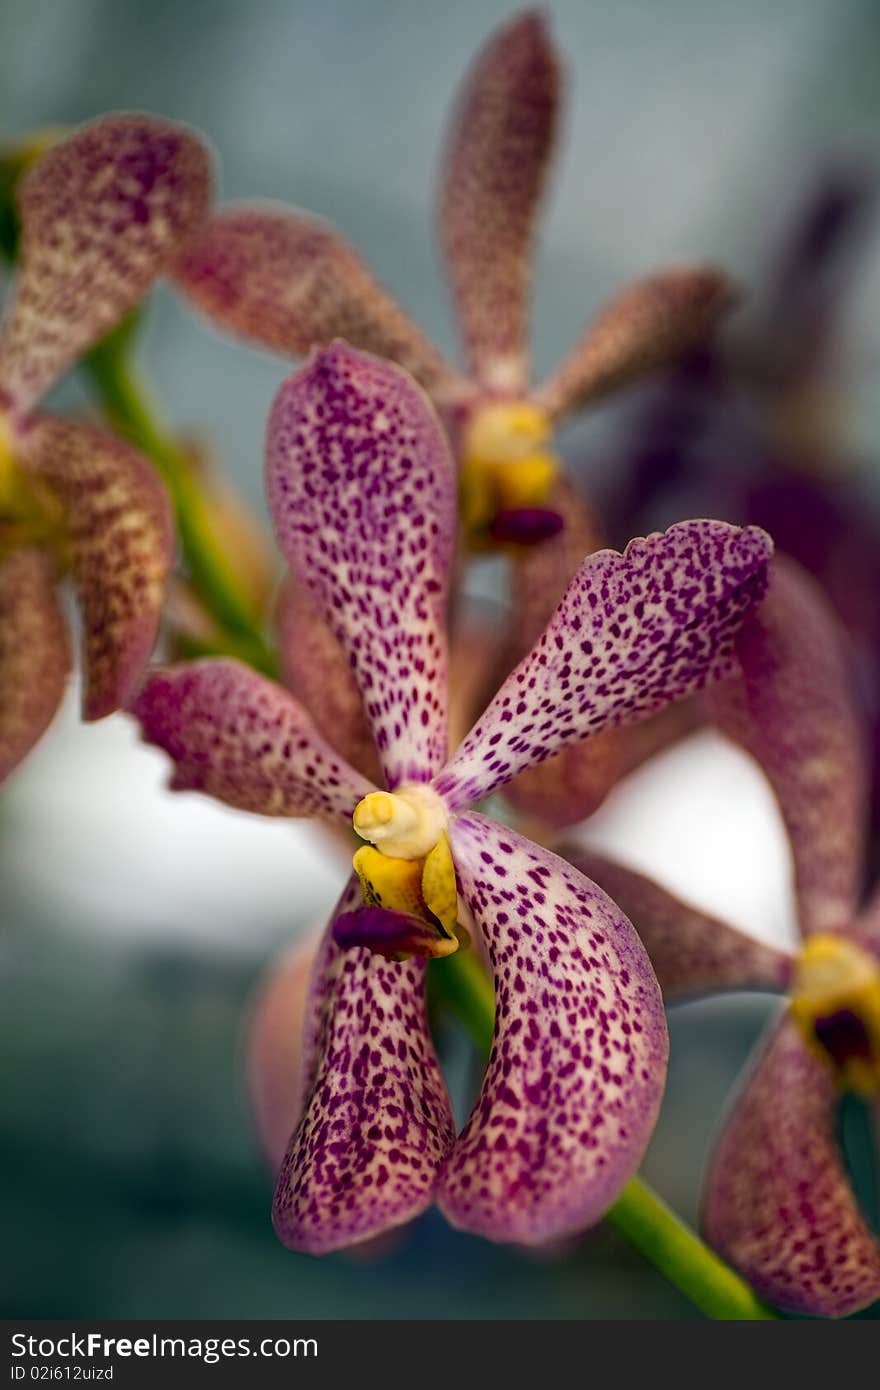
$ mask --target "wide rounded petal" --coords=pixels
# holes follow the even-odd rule
[[[286,690],[236,660],[209,659],[151,671],[129,709],[140,722],[144,740],[163,749],[175,763],[171,789],[201,791],[239,809],[271,816],[321,816],[349,822],[356,803],[374,788],[341,758],[321,737],[303,708]]]
[[[456,501],[453,463],[446,438],[426,397],[404,371],[339,343],[289,378],[276,397],[268,426],[266,474],[269,499],[279,543],[296,580],[309,592],[319,615],[343,646],[359,687],[389,787],[430,779],[446,755],[446,601],[454,538]]]
[[[713,267],[684,267],[654,274],[625,287],[595,318],[580,341],[535,394],[536,401],[556,419],[627,384],[645,373],[674,361],[706,337],[723,314],[735,303],[736,295],[731,283],[723,273]]]
[[[33,167],[20,184],[21,251],[14,300],[0,338],[0,394],[6,394],[18,412],[26,412],[56,378],[141,300],[157,277],[164,273],[207,215],[212,185],[211,161],[206,147],[192,131],[148,115],[122,113],[95,120],[52,147]]]
[[[394,361],[411,373],[429,393],[442,401],[459,395],[466,387],[436,349],[365,266],[355,251],[333,227],[317,218],[278,204],[227,207],[214,216],[175,267],[176,281],[187,297],[219,326],[258,345],[292,356],[303,356],[313,348],[324,348],[340,337],[356,347]]]
[[[332,922],[316,965],[308,1011],[306,1057],[309,1092],[301,1120],[291,1140],[279,1175],[273,1207],[273,1223],[284,1245],[318,1255],[363,1241],[414,1218],[433,1201],[438,1173],[455,1137],[450,1104],[428,1029],[425,1002],[425,961],[391,962],[362,948],[342,949],[332,941]],[[349,909],[358,887],[352,879],[333,917]]]
[[[645,875],[582,846],[565,846],[558,846],[559,853],[580,872],[597,883],[609,894],[634,925],[651,961],[667,1002],[698,995],[735,990],[784,990],[790,977],[791,958],[719,919],[683,901]]]
[[[609,549],[585,559],[538,642],[509,677],[434,785],[453,810],[473,803],[517,775],[588,735],[645,717],[730,673],[732,641],[748,610],[764,594],[772,542],[761,530],[712,521],[691,521],[631,542],[623,555]]]
[[[439,1185],[438,1204],[453,1223],[491,1239],[536,1244],[575,1234],[600,1218],[635,1172],[653,1130],[665,1081],[668,1043],[660,990],[632,924],[606,895],[564,861],[502,826],[472,813],[452,821],[450,836],[463,894],[486,940],[495,981],[496,1017],[492,1051],[479,1100],[455,1146]]]
[[[317,944],[297,944],[279,963],[262,986],[249,1019],[245,1044],[245,1061],[251,1110],[263,1153],[273,1176],[279,1170],[291,1136],[301,1118],[306,1064],[305,1045],[306,1021],[311,979],[315,968]]]
[[[346,760],[372,782],[380,782],[382,777],[377,750],[370,730],[360,692],[344,649],[315,607],[310,595],[301,585],[289,578],[284,583],[278,600],[276,624],[279,636],[281,673],[284,684],[311,715],[317,729]]]
[[[443,245],[471,371],[486,388],[514,393],[526,388],[528,377],[527,326],[533,232],[555,140],[560,92],[559,64],[542,13],[532,10],[511,21],[492,37],[478,57],[460,96],[446,151],[441,186],[440,222]]]
[[[51,560],[41,551],[23,548],[0,560],[0,781],[6,778],[37,742],[50,723],[63,697],[70,665],[66,626],[55,595],[55,577]]]
[[[880,1245],[862,1218],[844,1168],[835,1133],[836,1090],[831,1070],[808,1051],[795,1024],[787,1017],[773,1032],[725,1125],[711,1161],[704,1198],[703,1224],[706,1235],[717,1250],[740,1270],[758,1294],[780,1308],[816,1316],[843,1317],[880,1298]]]
[[[860,894],[868,810],[868,753],[865,728],[857,704],[852,666],[836,619],[818,584],[788,557],[775,557],[767,596],[746,620],[735,642],[742,674],[719,686],[708,695],[709,708],[722,730],[754,756],[766,774],[777,797],[792,847],[799,923],[805,933],[848,928]]]
[[[57,502],[61,514],[62,544],[67,551],[82,613],[85,668],[83,717],[96,720],[116,710],[129,698],[149,659],[156,640],[167,577],[173,561],[174,540],[172,512],[165,488],[152,466],[132,447],[102,432],[71,421],[42,416],[31,419],[21,435],[22,461],[28,472]]]

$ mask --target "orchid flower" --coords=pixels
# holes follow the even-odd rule
[[[276,533],[294,579],[347,654],[370,724],[385,786],[374,785],[336,754],[291,693],[233,660],[207,660],[151,673],[132,706],[147,740],[168,751],[175,765],[172,788],[202,790],[238,808],[276,816],[316,815],[355,829],[363,842],[320,949],[307,1010],[302,1113],[278,1177],[273,1220],[284,1243],[316,1254],[359,1242],[416,1216],[435,1199],[452,1223],[497,1240],[540,1243],[596,1221],[634,1173],[651,1132],[663,1087],[667,1041],[660,993],[637,937],[613,902],[557,856],[469,808],[517,774],[577,740],[642,716],[730,672],[733,635],[765,586],[770,546],[765,533],[694,521],[585,560],[538,643],[502,686],[453,756],[448,760],[445,620],[455,527],[455,475],[447,440],[425,395],[400,368],[337,343],[287,380],[276,397],[267,432],[267,487]],[[459,1137],[425,1019],[426,959],[449,955],[460,947],[458,887],[485,941],[496,983],[495,1041],[477,1105]]]
[[[217,213],[177,266],[177,282],[188,297],[222,327],[277,352],[298,356],[337,337],[401,364],[421,383],[444,414],[458,447],[463,522],[470,534],[486,541],[532,543],[555,533],[575,499],[556,490],[560,464],[552,446],[552,430],[561,419],[680,353],[705,335],[733,299],[729,280],[712,268],[688,267],[657,274],[628,286],[601,311],[577,345],[542,385],[530,386],[527,342],[528,300],[534,230],[555,144],[561,96],[561,67],[542,14],[529,11],[500,28],[479,55],[459,97],[445,154],[439,189],[439,231],[467,358],[467,375],[460,374],[426,338],[335,229],[309,215],[277,205],[234,206]]]
[[[209,154],[187,130],[144,115],[113,115],[89,124],[54,146],[36,162],[20,184],[21,257],[14,292],[0,332],[0,778],[17,765],[49,725],[62,696],[70,664],[66,625],[54,590],[68,571],[73,576],[83,620],[86,675],[83,714],[89,721],[111,713],[128,699],[153,649],[166,577],[173,557],[173,525],[164,489],[149,463],[127,444],[80,422],[33,413],[36,404],[79,356],[123,319],[180,252],[207,213],[211,183]]]
[[[653,881],[589,852],[572,851],[571,862],[611,891],[637,927],[667,996],[757,987],[788,992],[788,1006],[769,1034],[723,1127],[709,1170],[703,1206],[704,1232],[722,1255],[739,1268],[757,1293],[779,1307],[813,1315],[841,1316],[880,1299],[880,1243],[861,1215],[836,1142],[835,1111],[841,1090],[852,1089],[876,1100],[880,1094],[880,893],[859,910],[867,803],[864,734],[850,686],[848,665],[835,619],[819,587],[793,562],[775,557],[768,597],[745,621],[736,640],[742,675],[706,694],[721,726],[761,763],[777,796],[790,840],[802,945],[793,958],[674,898]]]
[[[440,178],[439,231],[467,356],[467,375],[458,372],[424,336],[336,230],[312,216],[276,205],[233,206],[217,213],[181,259],[175,277],[186,296],[220,326],[264,347],[297,357],[338,337],[404,366],[432,396],[456,446],[462,521],[472,544],[510,547],[515,562],[509,668],[523,657],[543,629],[584,554],[604,544],[597,520],[562,478],[551,438],[560,420],[684,351],[705,336],[734,298],[729,281],[714,268],[694,267],[656,274],[627,287],[602,310],[560,366],[538,387],[529,384],[528,302],[534,230],[554,150],[561,98],[560,63],[542,14],[528,11],[498,30],[478,57],[457,102]],[[510,787],[517,810],[565,825],[593,811],[636,754],[630,739],[613,733],[572,750]],[[567,547],[558,535],[562,522],[573,534]],[[330,660],[332,642],[316,633]],[[300,689],[309,685],[309,675],[299,671]]]

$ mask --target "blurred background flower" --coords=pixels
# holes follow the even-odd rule
[[[5,1316],[689,1317],[693,1309],[604,1226],[559,1260],[518,1253],[452,1232],[431,1212],[366,1268],[362,1256],[313,1261],[277,1247],[269,1222],[270,1191],[244,1105],[238,1041],[251,991],[273,955],[306,934],[345,880],[346,865],[312,827],[265,823],[189,796],[168,797],[162,756],[141,746],[125,717],[81,728],[72,691],[64,714],[0,799],[0,1077],[0,1214],[9,1252],[0,1281]],[[0,13],[0,132],[4,137],[118,108],[150,109],[205,130],[221,155],[223,199],[276,196],[335,222],[444,349],[453,352],[452,320],[430,235],[436,170],[450,98],[479,43],[519,5],[487,0],[428,8],[393,0],[255,0],[245,8],[234,0],[8,0]],[[631,275],[677,260],[715,260],[748,286],[763,276],[768,245],[832,161],[880,170],[879,11],[867,0],[783,0],[709,9],[685,0],[654,6],[643,0],[559,0],[548,8],[572,78],[561,156],[539,247],[534,344],[539,373],[579,334],[586,315]],[[744,754],[705,730],[658,757],[617,790],[580,836],[762,939],[790,945],[794,937],[787,848],[768,787]],[[225,470],[260,514],[264,420],[286,365],[214,335],[164,289],[151,307],[141,347],[173,423],[213,439]],[[743,995],[673,1009],[670,1085],[644,1173],[683,1215],[695,1218],[701,1168],[726,1094],[776,1001]],[[880,466],[880,235],[867,233],[849,305],[839,452],[864,462],[863,488],[873,496]],[[561,445],[585,472],[610,476],[638,401],[632,395],[574,424]],[[467,1045],[454,1033],[443,1039],[463,1113],[472,1083]],[[860,1116],[844,1108],[844,1141],[871,1203]],[[492,595],[498,576],[488,561],[473,586]],[[56,401],[77,402],[75,382]]]

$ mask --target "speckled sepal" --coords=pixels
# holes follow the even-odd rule
[[[350,823],[353,808],[373,787],[342,760],[320,736],[305,711],[288,692],[235,659],[210,659],[151,671],[129,709],[140,722],[144,740],[161,748],[173,759],[172,790],[200,790],[236,808],[272,816],[317,815]]]
[[[272,408],[267,435],[267,488],[277,536],[296,580],[310,595],[318,613],[343,646],[360,689],[388,786],[429,779],[442,764],[446,753],[446,602],[455,529],[456,503],[453,463],[446,438],[423,391],[399,368],[340,343],[319,354],[283,385]]]
[[[654,1126],[665,1081],[668,1043],[660,990],[635,931],[617,906],[595,885],[555,855],[482,816],[467,813],[452,820],[450,834],[462,891],[486,940],[495,981],[496,1019],[493,1047],[481,1094],[443,1172],[437,1202],[452,1223],[494,1240],[538,1244],[571,1235],[598,1221],[636,1170]]]

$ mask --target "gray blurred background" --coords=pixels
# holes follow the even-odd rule
[[[251,1137],[238,1067],[241,1027],[254,986],[274,956],[324,915],[345,872],[313,829],[266,823],[163,791],[162,757],[139,747],[124,717],[80,728],[71,707],[0,798],[0,1130],[0,1229],[4,1230],[0,1301],[4,1316],[86,1317],[681,1318],[696,1314],[606,1227],[554,1258],[517,1253],[456,1234],[430,1213],[379,1257],[308,1260],[277,1247],[267,1219],[271,1186]],[[432,233],[435,167],[451,95],[479,43],[516,5],[479,0],[437,6],[394,0],[142,0],[5,0],[0,7],[0,137],[117,108],[143,108],[193,123],[210,136],[220,160],[222,197],[272,196],[322,213],[341,226],[424,326],[451,352],[455,343]],[[536,362],[546,369],[578,333],[589,311],[623,279],[669,260],[715,257],[748,283],[785,212],[829,156],[880,167],[880,8],[853,0],[742,0],[738,5],[563,0],[548,7],[571,77],[565,139],[541,243],[535,298]],[[758,935],[791,939],[786,849],[758,774],[718,740],[703,735],[615,796],[590,833]],[[262,424],[285,364],[222,341],[163,291],[153,305],[141,352],[170,420],[216,438],[223,465],[260,510]],[[645,1172],[671,1204],[694,1220],[705,1150],[736,1075],[776,1004],[754,997],[693,1004],[673,1012],[669,1093]],[[857,451],[872,454],[880,423],[880,238],[873,239],[852,318],[849,433]],[[468,1096],[468,1062],[460,1038],[446,1047],[462,1105]],[[587,448],[602,418],[578,431]]]

